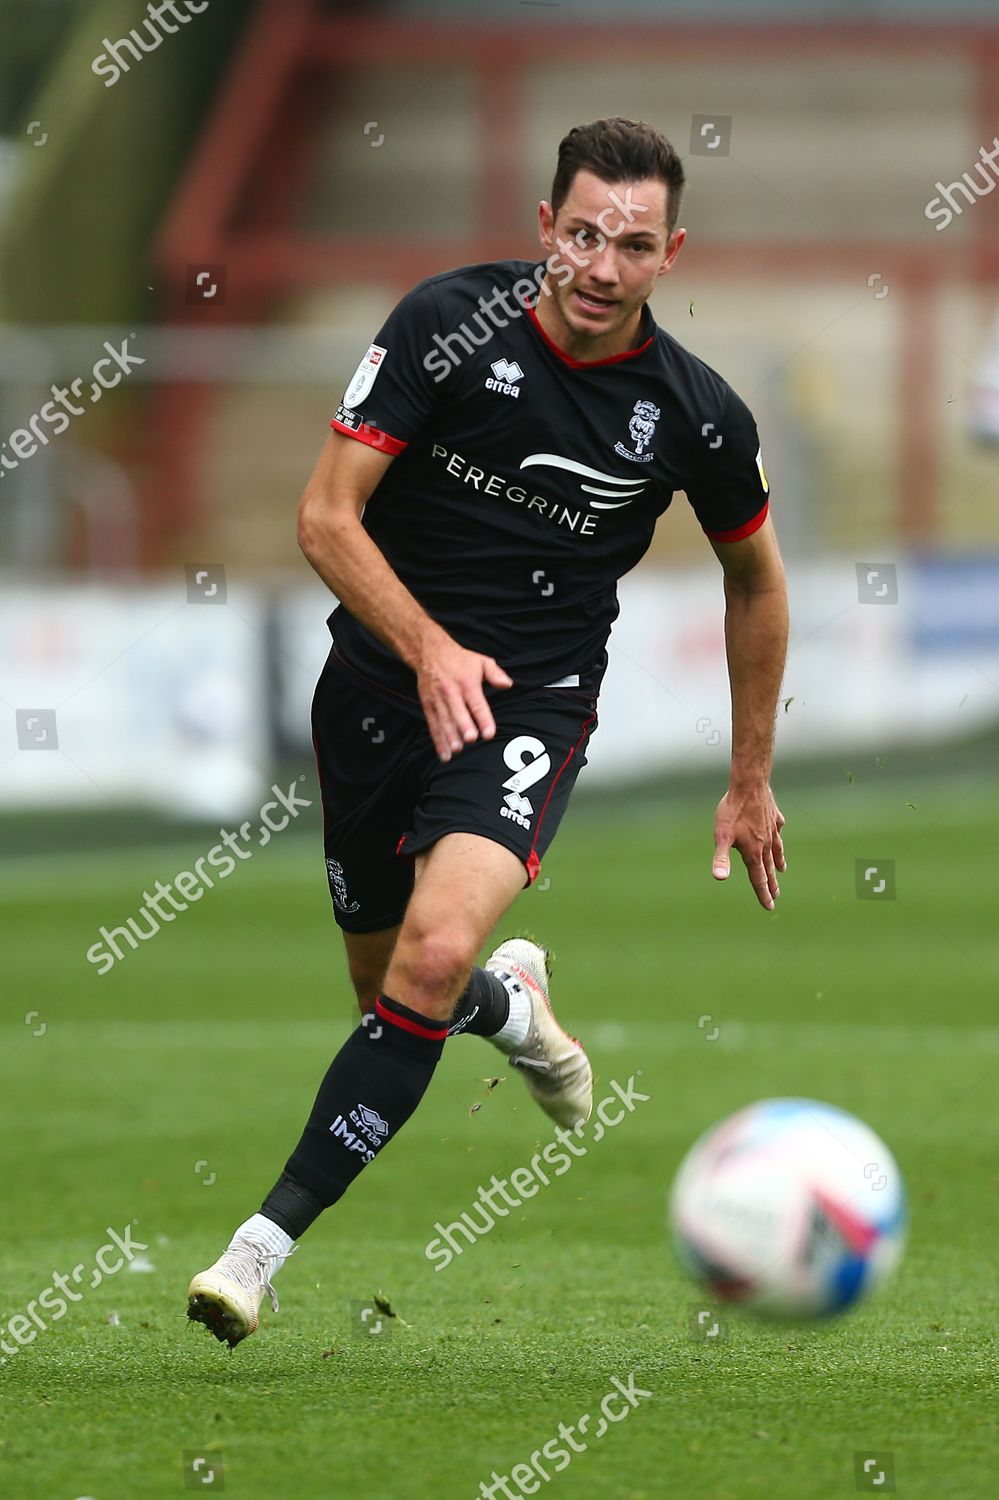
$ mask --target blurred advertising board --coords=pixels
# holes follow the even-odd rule
[[[183,581],[126,587],[101,585],[7,587],[0,596],[0,637],[4,642],[0,694],[8,706],[0,720],[0,806],[149,806],[192,817],[231,816],[258,803],[271,757],[265,693],[265,604],[257,591],[226,592],[217,583],[215,593],[191,603]]]
[[[5,645],[0,692],[7,706],[0,720],[0,807],[144,805],[188,817],[232,817],[256,807],[277,755],[312,763],[310,702],[331,641],[325,622],[336,601],[320,584],[288,582],[268,589],[246,587],[220,598],[193,599],[172,582],[130,587],[12,587],[0,599],[0,630]],[[999,720],[999,559],[973,558],[864,565],[833,559],[789,569],[792,633],[777,725],[778,760],[962,738]],[[688,571],[645,567],[623,580],[596,732],[588,746],[587,784],[715,764],[722,772],[730,749],[729,695],[723,627],[722,574],[713,566]]]

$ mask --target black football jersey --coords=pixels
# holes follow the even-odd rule
[[[519,686],[575,685],[596,694],[606,665],[607,638],[618,611],[616,584],[646,553],[658,519],[682,489],[709,538],[735,541],[761,526],[768,510],[768,489],[753,415],[724,379],[657,326],[646,305],[636,347],[615,356],[587,363],[568,358],[545,334],[534,310],[545,263],[509,260],[465,267],[428,278],[401,299],[358,365],[331,426],[397,456],[365,506],[362,524],[419,603],[464,647],[493,656]],[[416,699],[414,673],[341,604],[329,622],[341,658],[384,687]]]

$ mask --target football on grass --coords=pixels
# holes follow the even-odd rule
[[[695,1143],[681,1164],[670,1197],[670,1220],[677,1253],[683,1265],[717,1297],[775,1317],[812,1317],[838,1312],[857,1302],[894,1271],[902,1255],[906,1223],[905,1191],[899,1170],[885,1143],[864,1123],[841,1109],[808,1099],[769,1099],[750,1105],[711,1129]]]

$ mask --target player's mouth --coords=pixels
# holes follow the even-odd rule
[[[616,306],[616,300],[587,295],[575,288],[574,295],[580,307],[589,313],[602,314]]]

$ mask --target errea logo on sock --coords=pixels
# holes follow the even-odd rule
[[[386,1137],[389,1129],[387,1122],[374,1110],[360,1103],[356,1110],[351,1112],[351,1118],[357,1122],[359,1126],[370,1134],[375,1134],[379,1137]]]
[[[363,1155],[365,1163],[372,1161],[376,1152],[389,1132],[389,1125],[376,1111],[367,1106],[360,1104],[349,1112],[349,1125],[339,1113],[329,1128],[335,1139],[340,1140],[347,1149]]]

